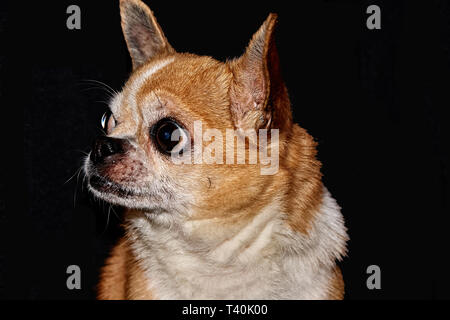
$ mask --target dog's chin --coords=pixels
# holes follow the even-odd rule
[[[130,188],[122,186],[122,185],[103,177],[96,175],[92,175],[89,179],[89,183],[92,188],[102,193],[111,194],[115,195],[121,198],[129,198],[137,196],[137,192]]]
[[[137,188],[133,188],[121,185],[104,177],[94,174],[88,175],[88,188],[91,194],[95,197],[111,204],[120,206],[133,211],[131,212],[138,212],[150,220],[161,225],[169,226],[178,221],[183,214],[179,213],[185,211],[187,205],[172,205],[180,202],[174,201],[167,201],[170,197],[162,193],[156,194],[150,190],[144,193]]]
[[[89,176],[88,185],[89,189],[92,194],[98,198],[112,204],[134,209],[147,209],[148,207],[145,203],[145,197],[137,191],[131,188],[123,186],[106,178],[95,175]]]

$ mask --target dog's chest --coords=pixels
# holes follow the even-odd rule
[[[146,232],[149,238],[137,239],[133,244],[133,250],[145,272],[148,288],[156,299],[324,299],[328,282],[328,270],[313,269],[308,261],[302,261],[298,255],[289,256],[276,254],[277,246],[266,241],[272,238],[267,235],[266,239],[263,231],[251,245],[245,244],[243,248],[229,260],[227,254],[221,251],[225,258],[215,255],[205,254],[201,248],[194,249],[196,244],[186,243],[167,233],[157,235]],[[218,256],[223,262],[217,262]],[[159,241],[150,240],[150,237]]]
[[[133,242],[133,250],[147,276],[149,289],[156,298],[161,299],[242,299],[250,297],[263,299],[272,291],[275,278],[280,274],[279,266],[272,260],[258,257],[258,263],[246,264],[239,261],[243,252],[235,253],[234,243],[227,244],[214,253],[205,251],[198,243],[191,243],[179,238],[173,233],[155,231],[149,226],[144,234]],[[271,248],[265,248],[266,252]]]
[[[265,299],[272,296],[275,290],[275,281],[279,274],[276,266],[272,267],[267,261],[261,263],[260,268],[251,268],[229,267],[217,266],[202,262],[195,259],[183,257],[172,257],[163,262],[153,260],[154,265],[147,269],[148,283],[155,297],[162,299]],[[282,279],[278,279],[278,283]]]

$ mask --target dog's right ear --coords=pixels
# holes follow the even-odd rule
[[[154,16],[151,10],[141,0],[120,0],[120,5],[121,23],[123,32],[131,58],[132,58],[133,70],[137,68],[157,55],[164,54],[169,54],[175,52],[168,42]]]

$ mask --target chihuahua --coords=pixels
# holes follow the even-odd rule
[[[282,79],[274,35],[277,16],[271,13],[252,39],[241,57],[224,62],[205,56],[176,52],[165,37],[151,10],[141,0],[120,0],[122,29],[132,61],[133,71],[125,86],[110,102],[110,115],[104,120],[105,135],[98,138],[84,164],[90,192],[97,198],[126,208],[124,220],[125,235],[113,249],[101,272],[98,293],[98,299],[342,299],[344,295],[344,282],[337,263],[346,253],[347,234],[340,208],[322,183],[321,164],[316,158],[316,142],[304,129],[293,123],[290,103],[286,87]],[[257,150],[256,161],[223,161],[250,155],[252,150]],[[270,149],[270,158],[263,162],[262,149]],[[196,155],[195,161],[182,161],[181,157]],[[198,134],[198,128],[215,134]],[[214,161],[205,161],[207,150]],[[240,152],[236,140],[240,141],[244,151]],[[274,170],[262,171],[270,165]],[[226,153],[219,149],[226,144]],[[247,132],[257,132],[256,138]]]

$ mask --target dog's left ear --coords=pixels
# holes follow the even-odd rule
[[[122,28],[129,52],[132,58],[133,70],[137,68],[157,55],[164,54],[169,54],[175,52],[167,40],[162,30],[152,12],[141,0],[120,0],[120,9]]]
[[[240,58],[231,62],[230,66],[233,73],[233,81],[230,89],[231,111],[235,126],[244,130],[264,128],[272,128],[281,129],[292,122],[290,104],[286,88],[280,72],[280,67],[278,53],[275,44],[274,33],[278,15],[271,13],[260,28],[254,35],[245,52]]]

